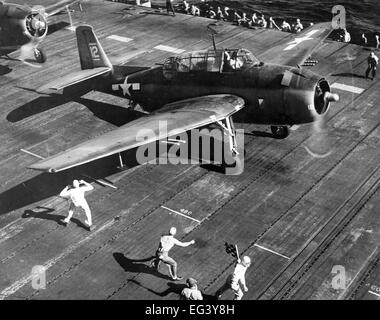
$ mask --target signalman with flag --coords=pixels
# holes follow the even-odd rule
[[[241,300],[243,296],[243,292],[241,288],[240,283],[242,285],[245,292],[249,291],[245,282],[245,273],[247,269],[251,264],[251,260],[248,256],[244,256],[241,261],[239,257],[238,249],[236,245],[225,243],[225,249],[227,253],[232,255],[237,261],[233,273],[227,277],[225,284],[217,291],[215,295],[217,299],[220,299],[223,293],[229,289],[233,290],[235,295],[234,300]]]

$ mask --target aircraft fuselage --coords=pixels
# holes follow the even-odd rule
[[[161,66],[149,69],[125,76],[121,74],[114,76],[112,85],[108,83],[98,90],[133,100],[139,104],[148,111],[154,111],[168,103],[189,98],[215,94],[231,94],[244,98],[246,107],[240,112],[241,120],[251,123],[279,125],[289,125],[312,122],[317,114],[321,114],[327,111],[328,104],[318,105],[316,94],[317,87],[324,86],[323,91],[330,91],[327,81],[308,70],[285,66],[266,64],[259,64],[242,70],[227,72],[179,72],[169,73]]]

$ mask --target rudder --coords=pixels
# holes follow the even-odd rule
[[[76,28],[76,34],[81,67],[82,70],[95,68],[100,67],[107,67],[112,68],[112,65],[104,51],[99,41],[94,32],[92,27],[88,25],[81,25]]]

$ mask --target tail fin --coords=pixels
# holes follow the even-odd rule
[[[104,51],[91,26],[87,25],[81,25],[76,28],[76,34],[81,66],[82,70],[88,69],[92,69],[100,67],[107,67],[112,69],[112,65]]]

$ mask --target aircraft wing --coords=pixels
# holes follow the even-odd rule
[[[162,139],[190,130],[200,127],[222,120],[244,107],[244,100],[239,97],[231,95],[211,95],[183,100],[169,104],[162,109],[156,112],[138,119],[107,133],[80,144],[67,150],[33,164],[29,168],[42,171],[52,172],[56,172],[64,170],[108,156]]]
[[[45,12],[47,16],[48,17],[49,17],[58,13],[65,9],[66,7],[74,4],[80,2],[80,0],[61,0],[56,3],[45,8]]]
[[[330,21],[325,23],[319,23],[312,26],[295,35],[290,39],[288,39],[258,55],[258,58],[262,61],[275,64],[293,66],[302,65],[304,62],[319,45],[332,31],[332,26]]]

